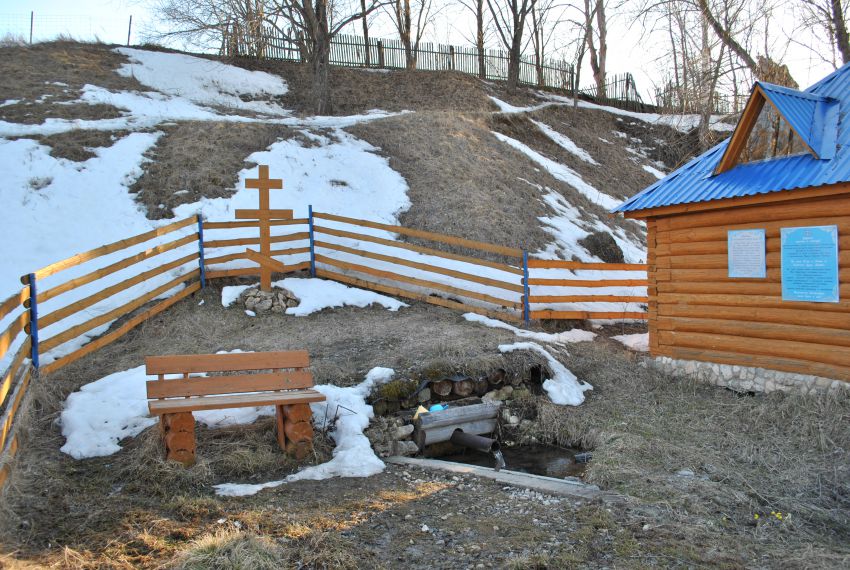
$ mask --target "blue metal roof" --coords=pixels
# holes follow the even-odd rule
[[[764,83],[756,84],[787,121],[820,159],[809,154],[784,157],[737,165],[727,171],[713,175],[729,143],[727,139],[631,198],[616,208],[613,212],[629,212],[675,205],[702,202],[814,187],[850,181],[850,64],[846,64],[805,91],[801,91]]]

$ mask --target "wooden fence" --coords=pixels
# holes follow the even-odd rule
[[[19,447],[14,423],[31,380],[49,374],[121,338],[138,325],[204,287],[208,279],[259,275],[260,269],[249,246],[259,244],[258,221],[202,221],[200,216],[180,220],[153,230],[67,258],[20,278],[24,286],[0,304],[0,322],[12,317],[0,335],[0,358],[10,362],[0,382],[0,488],[9,474],[9,462]],[[312,275],[362,288],[499,319],[527,323],[533,319],[646,319],[645,311],[565,310],[550,307],[574,303],[600,303],[603,308],[613,303],[647,303],[647,295],[591,294],[603,287],[646,287],[646,278],[624,279],[586,279],[575,276],[575,271],[646,271],[646,265],[587,263],[530,259],[524,250],[332,214],[310,211],[307,218],[271,221],[271,227],[289,231],[271,237],[272,244],[296,244],[271,250],[272,257],[304,256],[308,259],[273,267],[278,274],[307,270]],[[41,315],[38,306],[85,285],[101,282],[110,275],[179,248],[190,253],[141,271],[124,280],[104,286],[94,293]],[[159,280],[139,296],[44,339],[39,338],[39,330],[68,319],[136,285],[147,283],[159,276]],[[110,263],[41,290],[42,279],[167,235],[169,240]],[[41,366],[40,356],[124,316],[128,319],[77,349]],[[394,234],[495,255],[512,261],[508,263],[443,251],[435,248],[391,239]],[[588,294],[551,295],[537,294],[536,287],[587,288]],[[536,270],[560,270],[559,278],[529,276]],[[180,273],[161,284],[162,274],[176,270]],[[234,262],[249,262],[249,267],[226,267]],[[171,235],[180,230],[193,232],[171,239]],[[184,287],[168,298],[161,296],[180,286]],[[233,230],[256,235],[232,237]],[[13,354],[9,351],[21,340]]]

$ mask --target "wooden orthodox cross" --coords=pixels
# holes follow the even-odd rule
[[[258,179],[246,179],[245,184],[246,188],[259,190],[259,209],[240,209],[235,212],[237,219],[257,220],[260,234],[260,253],[247,249],[246,256],[260,265],[261,291],[271,291],[271,273],[284,265],[271,257],[270,227],[272,222],[278,220],[289,220],[293,218],[293,210],[270,210],[270,189],[283,189],[283,179],[270,179],[268,165],[260,165]]]

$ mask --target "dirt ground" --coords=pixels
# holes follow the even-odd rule
[[[584,478],[623,497],[621,502],[607,503],[551,497],[471,477],[392,466],[375,477],[292,483],[243,498],[217,498],[210,485],[221,482],[257,482],[277,479],[299,467],[276,450],[270,419],[245,427],[199,430],[199,463],[187,470],[162,462],[156,427],[127,442],[114,456],[77,461],[57,451],[64,441],[54,421],[68,392],[109,373],[140,365],[144,355],[234,349],[310,349],[318,382],[356,383],[374,366],[391,366],[403,377],[459,371],[484,371],[500,366],[522,375],[536,360],[521,355],[510,360],[497,353],[497,344],[514,341],[512,333],[469,323],[449,310],[418,304],[394,313],[378,308],[330,310],[302,318],[269,315],[250,319],[240,308],[222,309],[218,289],[211,287],[143,325],[130,335],[35,384],[21,452],[1,504],[2,562],[8,567],[113,568],[305,567],[310,568],[548,568],[601,567],[842,568],[850,562],[850,398],[741,395],[688,380],[668,377],[642,365],[642,359],[605,338],[569,346],[562,361],[581,379],[595,385],[580,407],[554,406],[542,398],[507,404],[527,422],[524,429],[541,442],[581,446],[594,452]],[[320,433],[313,463],[328,459],[332,443]]]

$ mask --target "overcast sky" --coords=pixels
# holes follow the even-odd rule
[[[133,15],[134,27],[131,43],[138,43],[141,39],[139,31],[157,24],[149,8],[153,0],[29,0],[0,0],[0,37],[8,33],[29,37],[29,12],[35,12],[35,40],[64,32],[81,37],[99,36],[104,42],[126,43],[129,18]],[[666,71],[658,60],[668,45],[654,45],[641,37],[639,31],[631,29],[627,18],[614,15],[609,31],[608,73],[613,74],[631,71],[645,99],[653,89],[653,84],[660,82]],[[832,68],[815,58],[810,51],[796,45],[788,45],[785,60],[793,76],[804,88],[830,72]],[[466,45],[464,35],[472,26],[465,25],[461,12],[449,18],[441,18],[442,23],[430,33],[435,41]],[[377,37],[393,37],[393,29],[379,20],[373,33]],[[790,33],[794,23],[792,14],[785,14],[778,21],[788,29],[784,33]],[[794,38],[809,45],[815,41],[813,37],[801,37],[798,32]],[[786,42],[780,40],[774,48],[779,54],[786,49]],[[582,85],[589,84],[591,79],[589,70],[584,69]]]

